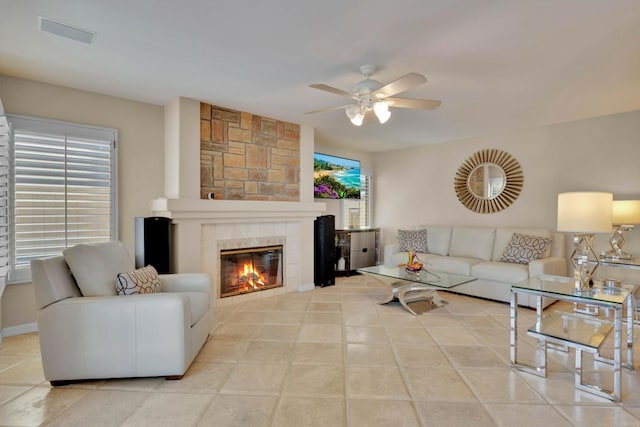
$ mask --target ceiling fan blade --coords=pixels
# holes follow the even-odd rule
[[[337,106],[324,108],[310,111],[304,113],[305,115],[308,114],[312,114],[322,112],[330,111],[348,107],[349,105],[353,105],[351,104],[347,104],[345,105]]]
[[[341,96],[347,97],[349,98],[353,98],[353,94],[331,86],[324,84],[311,84],[310,87],[328,92]]]
[[[389,106],[394,107],[402,108],[423,109],[432,110],[438,108],[442,102],[437,100],[420,99],[404,98],[386,98],[385,101],[389,103]]]
[[[425,83],[427,80],[423,75],[415,73],[410,73],[393,81],[387,84],[378,90],[374,91],[373,95],[384,98],[400,93],[409,89],[415,86]]]

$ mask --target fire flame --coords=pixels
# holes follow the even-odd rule
[[[239,282],[243,286],[245,290],[258,289],[265,286],[265,278],[258,272],[254,270],[252,263],[245,263],[241,268],[239,272]]]

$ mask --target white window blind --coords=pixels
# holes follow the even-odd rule
[[[4,115],[0,115],[0,296],[2,293],[2,288],[7,278],[10,253],[9,208],[9,127],[7,119]],[[0,102],[0,111],[3,105]]]
[[[98,128],[56,121],[10,116],[9,120],[12,126],[13,189],[13,204],[14,220],[12,226],[15,244],[12,249],[11,279],[23,280],[32,259],[58,255],[67,247],[82,243],[96,243],[112,240],[116,238],[115,149],[116,133],[114,129]]]

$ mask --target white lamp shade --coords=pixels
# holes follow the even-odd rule
[[[612,193],[599,192],[573,192],[558,194],[558,204],[557,227],[558,231],[581,233],[587,233],[610,232],[612,228],[613,208],[613,197]]]
[[[640,224],[640,200],[620,200],[616,201],[613,201],[613,216],[612,223],[618,225],[627,225]]]

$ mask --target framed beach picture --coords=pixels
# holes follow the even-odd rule
[[[314,198],[339,199],[360,199],[360,161],[329,155],[318,153],[314,153]]]

